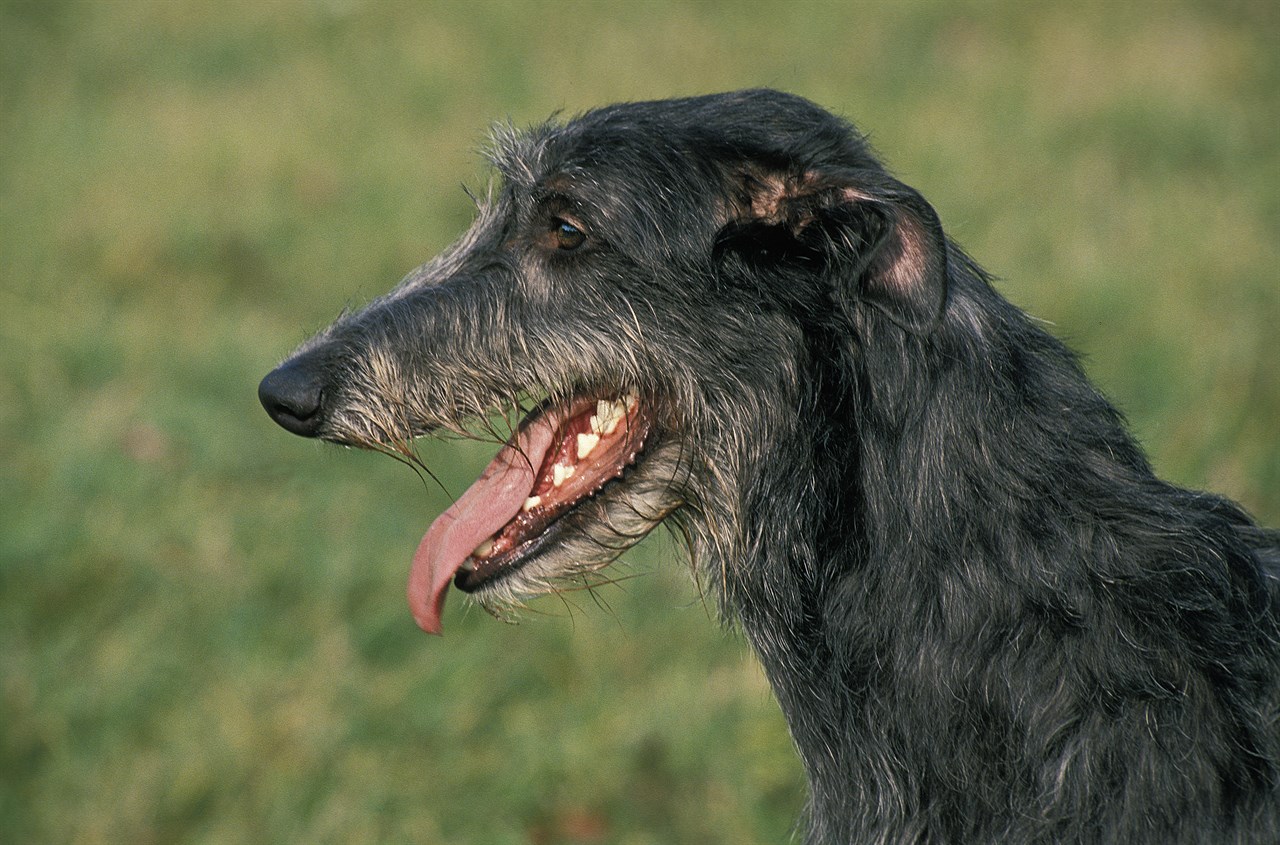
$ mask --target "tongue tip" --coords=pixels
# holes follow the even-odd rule
[[[437,611],[433,609],[425,610],[421,610],[417,608],[411,607],[411,612],[415,622],[422,631],[429,634],[437,636],[442,636],[442,627],[441,614]]]
[[[440,637],[443,636],[442,626],[440,625],[438,620],[434,622],[418,618],[414,618],[421,630],[428,634]]]
[[[447,590],[447,583],[439,589],[427,592],[416,579],[411,577],[407,591],[408,602],[411,614],[418,627],[427,633],[438,636],[442,636],[442,616]]]

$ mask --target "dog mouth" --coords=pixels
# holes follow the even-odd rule
[[[408,586],[409,606],[418,625],[428,633],[441,634],[441,615],[450,584],[470,593],[518,571],[562,531],[562,518],[599,496],[605,489],[622,478],[642,454],[653,429],[653,415],[634,392],[603,398],[579,397],[564,405],[542,405],[529,414],[477,480],[429,527],[415,553]]]

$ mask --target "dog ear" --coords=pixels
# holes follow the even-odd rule
[[[937,214],[919,193],[881,172],[864,170],[830,174],[811,172],[796,177],[742,170],[738,175],[740,188],[734,223],[722,231],[722,240],[732,240],[736,249],[760,262],[799,261],[822,264],[832,281],[837,302],[850,311],[862,303],[878,309],[899,326],[912,333],[928,333],[939,321],[947,298],[948,279],[946,241]]]

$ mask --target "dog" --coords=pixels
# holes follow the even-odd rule
[[[1159,480],[1115,409],[1088,381],[1072,352],[996,292],[988,275],[946,235],[931,204],[888,172],[853,126],[802,98],[766,89],[612,106],[522,132],[498,129],[491,158],[500,178],[467,234],[370,306],[340,318],[263,379],[258,394],[271,417],[290,432],[416,459],[411,442],[421,435],[494,429],[523,415],[478,481],[429,527],[414,557],[407,595],[419,626],[438,634],[450,584],[499,614],[540,593],[593,583],[602,567],[663,522],[686,540],[700,577],[752,645],[777,696],[809,778],[808,843],[1256,843],[1280,838],[1280,616],[1277,605],[1280,533],[1257,526],[1235,503]]]

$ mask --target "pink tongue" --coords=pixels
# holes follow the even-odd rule
[[[550,447],[558,421],[553,413],[539,417],[512,438],[519,448],[508,442],[476,481],[430,526],[415,552],[407,592],[410,608],[416,622],[425,632],[439,635],[442,631],[441,616],[449,586],[457,571],[475,548],[517,515],[535,485],[536,473]]]

